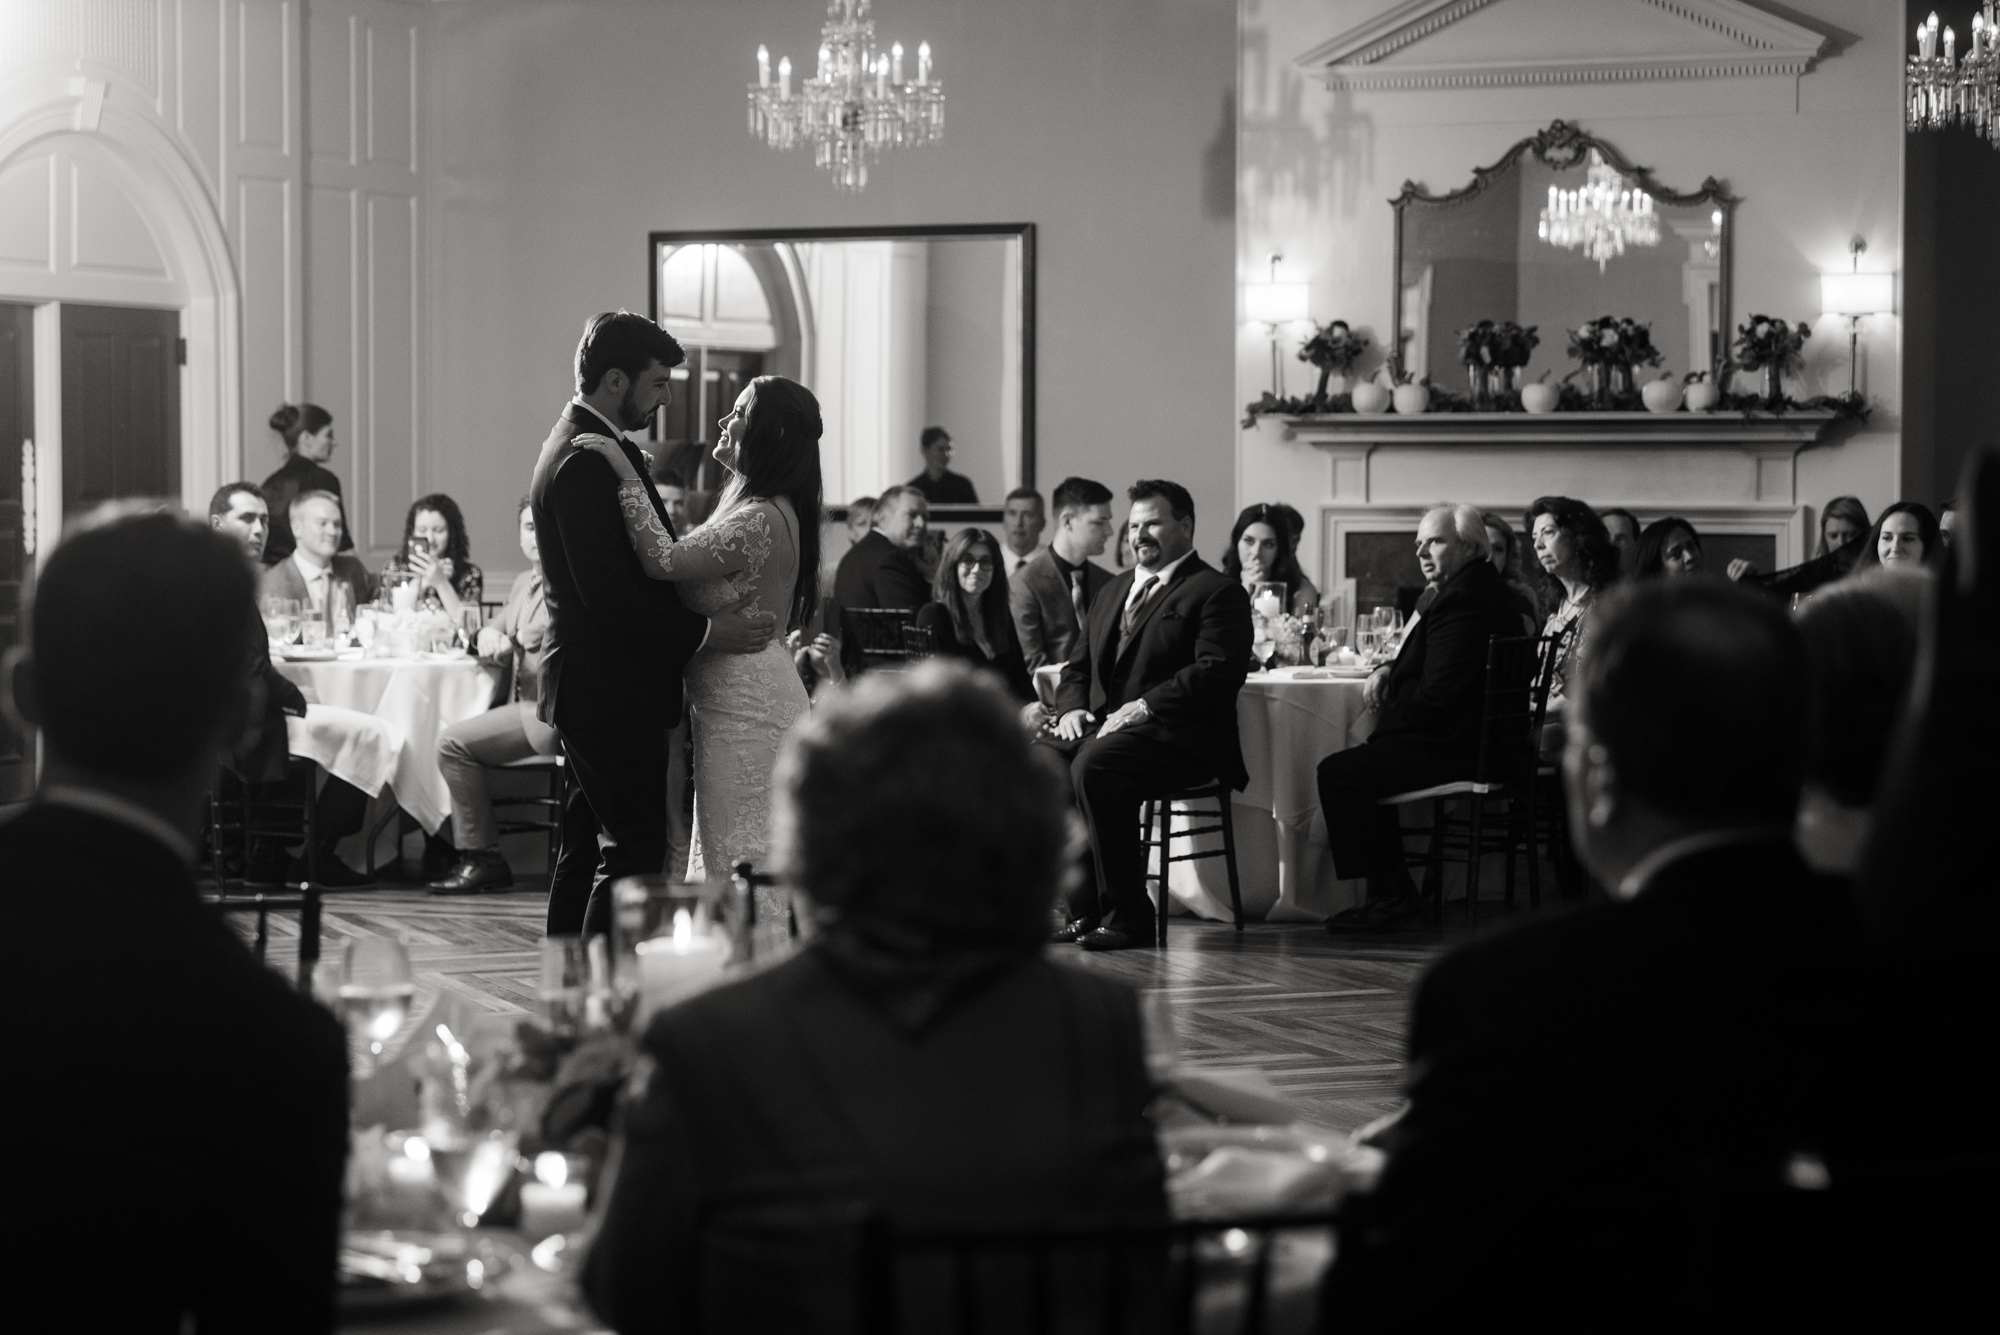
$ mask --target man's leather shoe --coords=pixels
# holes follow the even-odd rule
[[[1079,937],[1079,945],[1086,951],[1107,951],[1131,948],[1135,944],[1132,936],[1122,931],[1105,927],[1100,927]]]
[[[1079,922],[1071,922],[1055,931],[1050,938],[1050,944],[1076,944],[1091,930]]]
[[[503,854],[497,849],[461,851],[458,860],[446,876],[431,882],[428,887],[429,893],[441,895],[478,893],[509,888],[514,884],[511,870]]]
[[[313,883],[323,890],[345,890],[373,888],[377,883],[375,876],[351,868],[331,850],[321,850],[312,861],[314,872]],[[302,858],[293,858],[288,871],[288,879],[294,883],[304,883],[308,878],[309,862]]]

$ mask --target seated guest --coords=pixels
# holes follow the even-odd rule
[[[1535,592],[1524,579],[1518,538],[1510,523],[1497,511],[1482,511],[1481,518],[1487,532],[1491,553],[1489,558],[1500,572],[1522,615],[1528,634],[1539,634],[1543,618]]]
[[[414,502],[407,513],[402,549],[388,560],[383,573],[411,572],[418,578],[418,609],[441,610],[456,619],[467,605],[477,611],[483,595],[483,573],[469,558],[469,543],[462,514],[455,501],[443,494],[429,494]]]
[[[308,736],[329,755],[392,756],[402,742],[381,719],[353,710],[307,701],[299,687],[276,671],[270,660],[268,640],[259,617],[251,671],[265,699],[261,722],[223,763],[233,776],[251,787],[252,797],[271,796],[287,782],[291,740],[286,717],[305,719]],[[288,865],[283,847],[255,842],[246,851],[245,879],[250,885],[273,886],[310,877],[322,889],[358,889],[374,885],[375,878],[346,864],[335,852],[336,843],[362,829],[370,793],[329,772],[315,799],[313,856]],[[261,564],[270,516],[261,492],[254,485],[242,481],[221,487],[209,506],[209,525],[237,542],[259,576],[266,574]]]
[[[953,449],[951,436],[942,426],[925,427],[920,436],[920,448],[926,468],[904,485],[915,489],[931,504],[953,504],[976,505],[978,501],[975,485],[969,479],[948,469]]]
[[[1519,608],[1491,560],[1482,515],[1469,504],[1435,506],[1420,520],[1416,555],[1425,577],[1439,592],[1408,633],[1393,664],[1374,673],[1364,687],[1364,698],[1379,720],[1365,744],[1328,755],[1316,770],[1320,802],[1338,877],[1368,880],[1367,900],[1330,920],[1330,932],[1381,931],[1414,917],[1419,908],[1416,887],[1407,871],[1398,810],[1379,805],[1382,797],[1471,777],[1477,758],[1489,639],[1522,634]]]
[[[1098,482],[1071,476],[1057,486],[1051,497],[1057,526],[1049,547],[1034,554],[1008,579],[1008,593],[1014,623],[1029,669],[1067,662],[1094,597],[1115,577],[1089,558],[1103,554],[1111,533],[1111,491]]]
[[[0,1182],[0,1244],[28,1292],[26,1308],[60,1311],[60,1322],[21,1318],[24,1328],[88,1331],[332,1331],[343,1172],[348,1147],[345,1040],[337,1021],[256,959],[199,896],[191,862],[218,757],[233,752],[258,708],[247,667],[260,652],[253,577],[236,542],[182,517],[156,512],[89,519],[50,554],[37,582],[25,661],[10,664],[7,686],[20,717],[40,728],[44,760],[36,799],[0,827],[0,1008],[26,1018],[9,1037],[12,1095],[0,1101],[0,1136],[21,1150]],[[115,1276],[106,1271],[107,1212],[145,1244],[119,1248]],[[145,644],[145,672],[106,645]]]
[[[1053,725],[1037,740],[1067,756],[1072,793],[1088,829],[1090,854],[1070,898],[1070,922],[1054,938],[1093,950],[1115,950],[1151,941],[1157,924],[1146,887],[1139,817],[1145,801],[1218,780],[1232,792],[1248,784],[1238,736],[1236,700],[1248,671],[1252,639],[1249,600],[1240,582],[1209,567],[1193,550],[1195,516],[1192,497],[1171,481],[1141,480],[1129,489],[1131,546],[1138,566],[1112,581],[1090,607],[1089,618],[1062,671]]]
[[[1620,576],[1620,557],[1603,523],[1587,504],[1567,497],[1547,496],[1536,499],[1524,519],[1539,565],[1545,604],[1554,609],[1542,632],[1544,636],[1568,635],[1567,645],[1557,666],[1549,700],[1549,711],[1559,714],[1567,695],[1567,684],[1580,664],[1586,618],[1598,595]]]
[[[1040,537],[1046,526],[1046,513],[1041,494],[1031,487],[1019,487],[1009,493],[1003,506],[1002,533],[1004,568],[999,578],[1003,591],[1014,575],[1040,548]]]
[[[845,521],[850,544],[859,543],[872,527],[877,505],[877,498],[865,495],[848,502]]]
[[[1258,583],[1277,583],[1284,586],[1284,609],[1289,613],[1307,615],[1317,608],[1320,593],[1299,567],[1296,557],[1296,540],[1289,525],[1273,506],[1260,504],[1248,507],[1239,514],[1232,531],[1229,544],[1222,558],[1222,572],[1239,580],[1248,594]]]
[[[1818,548],[1814,557],[1804,563],[1768,574],[1759,573],[1749,562],[1731,562],[1729,577],[1766,590],[1787,601],[1796,596],[1809,593],[1850,573],[1867,545],[1862,541],[1872,529],[1866,509],[1856,497],[1842,496],[1830,500],[1822,512]]]
[[[1953,502],[1947,500],[1941,503],[1937,512],[1938,530],[1941,547],[1948,550],[1953,544],[1953,532],[1956,520],[1956,510]]]
[[[929,578],[922,573],[914,557],[923,544],[927,528],[928,505],[921,493],[910,487],[898,486],[887,489],[873,506],[869,529],[840,559],[834,582],[834,602],[841,608],[915,610],[930,601]],[[843,665],[849,676],[859,672],[864,662],[860,645],[842,640]]]
[[[932,632],[938,656],[956,658],[993,673],[1018,702],[1031,703],[1036,697],[1009,609],[1006,589],[997,576],[1001,547],[986,530],[969,527],[960,530],[944,547],[933,585],[934,600],[919,610],[915,624]]]
[[[857,1304],[851,1254],[834,1248],[865,1215],[897,1230],[1163,1220],[1165,1207],[1136,998],[1127,983],[1046,959],[1047,919],[1065,869],[1068,819],[1050,768],[1036,759],[1010,704],[993,684],[954,664],[925,664],[908,674],[872,677],[816,708],[788,738],[777,769],[774,858],[818,928],[790,959],[664,1011],[644,1037],[652,1074],[627,1119],[620,1165],[582,1283],[601,1320],[620,1331],[846,1329]],[[1030,1278],[1004,1263],[980,1269],[973,1294],[986,1329],[1027,1328],[1014,1314]],[[1104,1286],[1062,1282],[1064,1258],[1056,1257],[1049,1330],[1107,1329]],[[909,1329],[938,1329],[933,1316],[901,1303]]]
[[[689,505],[689,490],[682,475],[670,469],[660,468],[653,472],[656,488],[675,533],[686,533],[692,526]]]
[[[1619,557],[1619,573],[1625,577],[1633,574],[1636,567],[1638,544],[1643,528],[1631,512],[1622,508],[1610,508],[1599,514],[1609,538]]]
[[[1700,539],[1691,522],[1677,516],[1666,516],[1647,526],[1640,536],[1635,562],[1630,573],[1636,578],[1679,577],[1695,574],[1702,569],[1703,560]]]
[[[1945,550],[1937,520],[1928,507],[1916,502],[1904,501],[1895,503],[1884,510],[1863,545],[1854,566],[1856,572],[1878,567],[1901,573],[1911,573],[1939,565]]]
[[[1853,928],[1843,895],[1811,874],[1790,842],[1806,751],[1805,663],[1797,633],[1771,601],[1718,581],[1649,581],[1618,592],[1593,617],[1591,653],[1576,684],[1565,760],[1574,844],[1613,901],[1531,920],[1453,949],[1421,980],[1411,1014],[1406,1111],[1390,1135],[1387,1162],[1372,1193],[1350,1198],[1321,1312],[1325,1330],[1435,1331],[1487,1326],[1558,1331],[1780,1329],[1786,1322],[1749,1319],[1707,1263],[1743,1242],[1738,1220],[1704,1193],[1779,1180],[1795,1152],[1832,1156],[1846,1102],[1831,1092],[1845,1038],[1842,999]]]
[[[1871,810],[1888,760],[1892,735],[1904,711],[1915,666],[1920,606],[1926,583],[1897,577],[1878,570],[1826,587],[1803,604],[1796,617],[1805,645],[1813,707],[1806,786],[1798,821],[1798,842],[1809,864],[1827,873],[1853,874],[1869,830]]]
[[[452,802],[451,832],[457,858],[448,873],[428,886],[433,894],[473,893],[510,887],[514,882],[495,827],[486,769],[561,751],[556,731],[537,717],[542,662],[548,632],[549,615],[532,510],[524,497],[517,510],[519,544],[531,567],[516,577],[503,610],[478,633],[477,650],[482,661],[510,666],[507,702],[485,713],[447,728],[438,738],[436,753]]]
[[[314,611],[324,610],[331,587],[346,588],[352,609],[374,600],[377,582],[358,559],[339,550],[344,531],[339,498],[326,492],[308,491],[295,496],[289,507],[289,524],[295,546],[289,557],[265,570],[260,585],[260,596],[293,600]]]
[[[331,414],[317,404],[282,405],[269,419],[270,429],[282,437],[286,454],[285,463],[265,479],[260,489],[274,514],[282,519],[290,514],[292,501],[302,493],[316,491],[331,494],[339,505],[343,487],[339,476],[324,466],[337,447]],[[288,522],[280,522],[270,533],[264,562],[273,566],[291,555],[295,542]],[[343,530],[338,551],[349,552],[354,544],[345,528],[343,507]]]

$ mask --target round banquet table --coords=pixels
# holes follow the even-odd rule
[[[490,709],[498,679],[497,670],[466,655],[412,658],[343,658],[327,661],[274,660],[274,666],[319,704],[361,712],[383,720],[399,743],[388,766],[387,781],[400,805],[430,833],[435,833],[450,812],[449,793],[437,761],[436,746],[439,735],[449,727]],[[309,719],[287,721],[294,753],[313,759],[332,773],[371,793],[379,791],[381,776],[348,753],[318,754],[323,749],[313,731]]]
[[[1360,900],[1363,883],[1335,878],[1316,786],[1316,768],[1323,757],[1366,740],[1375,719],[1363,706],[1364,677],[1299,676],[1316,669],[1282,668],[1249,676],[1238,698],[1239,736],[1249,778],[1246,790],[1235,794],[1233,809],[1240,891],[1246,918],[1273,921],[1320,921]],[[1168,886],[1183,909],[1207,918],[1227,921],[1231,916],[1225,864],[1220,857],[1173,865]],[[1220,848],[1220,835],[1198,836],[1196,848]],[[1187,843],[1176,841],[1175,854],[1188,851]]]

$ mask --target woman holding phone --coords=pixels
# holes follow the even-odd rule
[[[483,593],[483,573],[469,558],[469,544],[461,511],[450,497],[439,493],[420,497],[411,506],[406,518],[403,548],[387,565],[384,572],[408,571],[416,575],[419,584],[418,609],[440,609],[457,619],[466,605],[478,609]]]

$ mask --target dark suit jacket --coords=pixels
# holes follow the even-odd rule
[[[344,553],[337,553],[331,564],[330,580],[346,586],[350,592],[353,607],[357,608],[374,600],[378,587],[376,577],[369,572],[359,559]],[[288,557],[284,560],[263,570],[260,582],[259,597],[276,596],[308,603],[310,597],[304,578],[295,561]]]
[[[605,1322],[622,1331],[849,1331],[852,1263],[829,1247],[761,1245],[737,1252],[722,1241],[731,1227],[755,1220],[808,1226],[873,1209],[899,1227],[1001,1226],[1067,1219],[1160,1217],[1164,1212],[1159,1158],[1145,1110],[1149,1097],[1135,998],[1125,983],[1033,956],[1006,966],[914,1033],[851,983],[815,945],[770,970],[710,992],[659,1015],[644,1043],[654,1067],[644,1098],[628,1112],[622,1167],[584,1277],[585,1290]]]
[[[1833,1092],[1840,1072],[1857,1062],[1843,1000],[1853,992],[1855,929],[1841,888],[1812,875],[1786,839],[1694,852],[1662,870],[1635,899],[1539,917],[1453,949],[1421,981],[1414,1004],[1407,1067],[1409,1101],[1375,1192],[1352,1202],[1328,1292],[1327,1326],[1344,1331],[1528,1328],[1544,1330],[1704,1329],[1679,1304],[1699,1280],[1688,1251],[1711,1245],[1729,1220],[1696,1213],[1704,1189],[1756,1177],[1775,1182],[1789,1154],[1804,1149],[1832,1159],[1851,1139],[1839,1120],[1856,1102]]]
[[[1131,730],[1183,748],[1205,761],[1230,788],[1241,791],[1248,781],[1239,743],[1236,701],[1249,667],[1252,639],[1249,599],[1239,582],[1226,577],[1192,553],[1178,566],[1167,589],[1152,594],[1128,638],[1119,638],[1124,603],[1134,583],[1136,569],[1115,577],[1092,602],[1086,635],[1079,637],[1063,670],[1057,698],[1058,712],[1086,709],[1100,720],[1125,703],[1144,697],[1152,717]]]
[[[1470,763],[1477,753],[1488,643],[1492,636],[1517,637],[1524,631],[1520,613],[1503,575],[1488,561],[1473,560],[1440,587],[1437,596],[1408,635],[1390,671],[1373,738],[1418,738]]]
[[[933,480],[926,469],[904,484],[919,491],[929,504],[978,504],[978,499],[975,486],[969,478],[948,470],[942,478]]]
[[[154,838],[102,816],[38,801],[0,831],[0,1011],[33,1019],[11,1027],[8,1094],[0,1100],[0,1138],[21,1150],[0,1180],[0,1241],[14,1274],[33,1280],[17,1299],[56,1305],[46,1324],[13,1312],[23,1327],[175,1334],[187,1312],[201,1331],[292,1332],[332,1330],[337,1239],[347,1141],[346,1051],[339,1023],[261,964],[198,898],[191,871]],[[116,1252],[115,1275],[106,1271],[107,1248]]]
[[[837,567],[834,598],[839,606],[860,609],[901,608],[913,611],[931,600],[930,587],[907,552],[873,529],[846,551]]]
[[[683,606],[673,583],[649,579],[630,543],[618,499],[616,473],[602,457],[570,445],[579,434],[607,434],[607,426],[593,413],[572,403],[566,407],[544,444],[533,473],[529,499],[536,524],[550,621],[543,660],[539,717],[557,728],[600,725],[621,721],[660,729],[673,726],[682,714],[681,673],[707,634],[707,619]],[[617,439],[641,480],[649,473],[638,449],[620,435]],[[646,493],[668,534],[675,533],[652,482],[645,480]]]
[[[1064,663],[1069,657],[1080,629],[1068,586],[1049,549],[1043,548],[1026,560],[1009,581],[1010,605],[1027,665],[1031,670],[1049,663]],[[1095,563],[1085,559],[1082,566],[1087,606],[1094,604],[1097,595],[1115,577]]]
[[[1031,703],[1037,698],[1020,644],[1011,636],[994,657],[988,658],[976,643],[966,643],[959,640],[948,609],[942,603],[932,602],[919,609],[915,623],[932,631],[938,656],[956,659],[991,671],[1020,702]]]
[[[286,716],[305,717],[306,701],[298,686],[278,672],[270,659],[268,637],[259,617],[252,633],[251,676],[263,684],[264,710],[256,725],[229,760],[229,768],[241,778],[251,782],[269,782],[285,778],[289,757]]]

